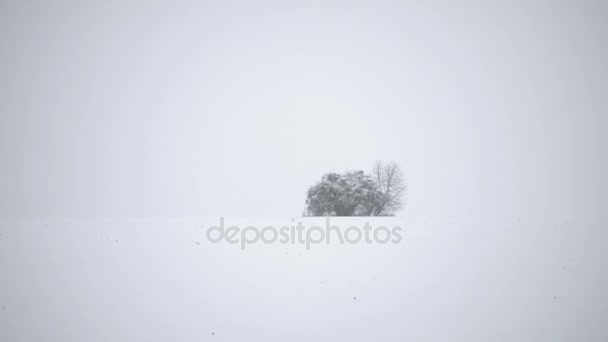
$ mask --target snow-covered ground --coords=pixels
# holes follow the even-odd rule
[[[608,222],[604,220],[529,220],[512,217],[496,219],[468,219],[334,218],[331,222],[343,228],[369,220],[372,225],[401,225],[403,241],[399,244],[314,245],[308,252],[303,245],[255,244],[243,251],[236,245],[207,242],[204,230],[219,220],[5,220],[0,222],[0,341],[413,341],[608,341]],[[289,218],[268,220],[227,220],[228,225],[289,225]],[[324,225],[324,219],[308,218],[303,223]]]

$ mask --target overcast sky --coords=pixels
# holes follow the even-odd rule
[[[376,159],[401,163],[409,184],[408,205],[402,214],[414,217],[439,216],[606,216],[608,187],[608,5],[602,1],[448,1],[442,2],[420,1],[237,1],[0,1],[0,217],[261,216],[294,217],[302,213],[306,190],[327,171],[369,170]]]

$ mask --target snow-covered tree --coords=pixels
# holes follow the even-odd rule
[[[379,190],[374,180],[362,171],[348,171],[343,174],[333,173],[328,173],[323,176],[322,180],[308,190],[306,203],[308,215],[315,216],[361,216],[370,214],[370,202],[374,201],[379,195]]]
[[[361,171],[348,171],[342,174],[336,173],[328,173],[316,184],[308,189],[306,203],[305,215],[314,216],[390,216],[403,207],[403,196],[406,190],[403,174],[399,166],[394,163],[388,163],[376,162],[374,169],[371,176]]]

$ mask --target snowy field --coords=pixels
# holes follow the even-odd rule
[[[383,219],[336,218],[331,221],[343,228],[369,220],[371,224],[401,225],[403,241],[399,244],[315,245],[308,252],[303,245],[256,244],[243,251],[236,245],[207,242],[204,230],[218,220],[38,220],[0,221],[0,341],[420,341],[608,341],[608,221],[595,220],[528,220],[511,217],[496,219]],[[268,220],[227,220],[228,225],[289,225],[289,218]],[[303,224],[323,224],[325,220],[309,218]]]

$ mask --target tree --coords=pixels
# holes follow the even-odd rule
[[[388,163],[376,162],[371,176],[361,171],[349,171],[342,174],[336,173],[326,173],[320,182],[309,188],[307,194],[305,215],[316,216],[390,216],[403,207],[403,197],[406,191],[406,187],[402,171],[396,163]]]
[[[375,199],[375,206],[370,215],[377,216],[382,216],[391,215],[404,207],[403,198],[407,191],[407,186],[405,182],[403,172],[400,166],[394,162],[383,163],[382,161],[376,161],[372,171],[372,175],[374,178],[380,191],[380,195]]]
[[[322,180],[308,190],[306,203],[308,215],[315,216],[356,216],[369,215],[369,203],[379,196],[379,190],[374,180],[362,171],[348,171],[343,174],[333,173],[328,173],[323,176]]]

